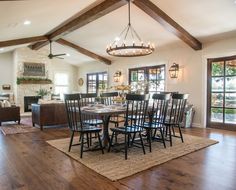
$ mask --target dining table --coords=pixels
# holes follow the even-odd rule
[[[82,107],[81,109],[81,113],[84,114],[91,115],[95,116],[103,121],[103,127],[102,142],[103,146],[106,147],[110,141],[109,132],[109,127],[110,117],[114,115],[124,114],[126,111],[126,106],[124,105],[117,104],[111,105],[97,104],[93,104],[91,105]]]

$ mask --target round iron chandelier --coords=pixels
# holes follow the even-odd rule
[[[130,7],[130,0],[128,0],[128,24],[120,34],[119,36],[115,38],[115,40],[111,44],[107,46],[106,51],[109,55],[113,56],[122,57],[130,57],[145,56],[151,54],[155,49],[155,48],[154,44],[149,43],[151,42],[145,43],[143,42],[138,34],[132,26],[131,24]]]

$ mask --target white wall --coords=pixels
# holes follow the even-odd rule
[[[110,86],[114,85],[112,78],[115,72],[118,70],[122,72],[123,81],[126,85],[128,82],[128,69],[136,67],[148,66],[166,64],[166,91],[178,91],[181,93],[190,93],[189,103],[193,104],[196,110],[196,114],[194,120],[194,126],[199,127],[205,127],[206,113],[206,62],[207,58],[236,55],[236,38],[233,38],[224,40],[207,44],[204,44],[204,48],[200,51],[196,51],[184,44],[170,45],[167,47],[160,49],[157,48],[153,54],[148,56],[135,58],[120,58],[116,61],[112,62],[112,65],[108,66],[98,62],[88,63],[79,67],[79,78],[84,78],[84,85],[78,89],[79,91],[84,92],[86,91],[86,74],[92,72],[108,71],[109,75],[109,84]],[[174,61],[180,65],[180,77],[176,80],[170,79],[168,73],[169,68]]]
[[[12,89],[13,81],[13,74],[14,76],[13,69],[13,59],[12,52],[8,52],[6,53],[1,53],[0,56],[0,88],[0,93],[3,92],[7,93],[12,92],[13,92],[13,87]],[[2,90],[2,85],[4,84],[10,84],[11,86],[11,90]]]

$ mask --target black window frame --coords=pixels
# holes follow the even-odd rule
[[[106,86],[108,86],[108,72],[104,71],[105,72],[99,72],[91,73],[87,73],[87,77],[86,92],[89,93],[94,93],[98,94],[99,92],[99,83],[100,80],[101,81],[100,79],[99,81],[99,79],[99,75],[102,75],[100,74],[105,75],[105,74],[107,75],[107,79]],[[96,85],[95,89],[96,87],[96,92],[89,92],[89,76],[90,76],[92,75],[96,75],[96,78],[95,87]],[[102,82],[103,81],[104,81],[103,79]]]
[[[144,80],[146,79],[149,84],[150,81],[154,81],[152,80],[150,80],[149,77],[149,70],[152,69],[160,69],[164,68],[164,78],[159,80],[164,80],[164,90],[162,91],[165,91],[166,87],[166,65],[164,64],[161,65],[157,65],[144,67],[130,68],[129,71],[129,85],[131,85],[131,72],[133,71],[144,70]],[[149,93],[150,92],[149,88],[148,88],[145,93]],[[163,92],[161,91],[150,91],[153,92],[157,93],[159,92]],[[156,81],[158,81],[157,79]]]

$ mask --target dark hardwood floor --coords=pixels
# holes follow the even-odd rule
[[[66,155],[47,144],[46,140],[68,137],[68,130],[48,129],[39,132],[5,136],[0,133],[0,190],[21,189],[19,190],[31,189],[35,190],[62,189],[97,190],[130,189],[134,190],[163,189],[186,190],[190,189],[221,190],[236,190],[236,132],[212,129],[201,129],[194,128],[190,129],[186,129],[185,133],[203,137],[208,137],[220,141],[220,143],[171,161],[135,175],[115,182],[113,182],[87,168],[78,162],[70,158]]]

